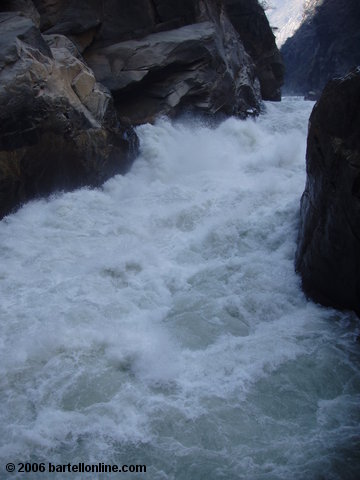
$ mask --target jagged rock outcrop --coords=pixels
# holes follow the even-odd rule
[[[310,118],[307,151],[307,176],[306,187],[301,202],[301,219],[296,257],[296,269],[301,275],[305,292],[319,302],[339,308],[355,310],[360,316],[360,135],[360,68],[341,79],[333,80],[327,85]]]
[[[70,189],[83,185],[98,185],[113,174],[126,171],[136,148],[136,137],[130,126],[154,120],[160,114],[175,115],[187,111],[241,116],[256,115],[260,110],[261,98],[278,99],[282,76],[281,64],[272,33],[262,9],[256,0],[186,0],[182,2],[158,0],[4,0],[0,5],[0,181],[0,217],[22,202],[58,189]]]
[[[256,72],[261,84],[261,95],[264,100],[281,100],[281,87],[283,83],[284,71],[284,65],[279,51],[276,45],[275,38],[263,9],[259,4],[258,0],[225,0],[226,9],[232,23],[239,34],[246,50],[255,62]]]
[[[257,0],[187,0],[183,2],[156,0],[119,1],[107,0],[100,2],[34,0],[41,14],[41,29],[47,33],[60,33],[68,36],[76,43],[98,79],[112,91],[120,116],[132,123],[142,123],[159,114],[173,114],[188,108],[213,113],[220,111],[224,113],[246,116],[248,111],[258,113],[261,99],[256,76],[260,80],[262,96],[266,99],[279,99],[282,76],[281,60],[265,15]]]
[[[92,71],[78,58],[73,55],[75,48],[66,37],[48,37],[48,45],[30,18],[9,12],[0,14],[0,218],[22,202],[40,195],[46,195],[58,189],[68,190],[84,185],[99,185],[113,174],[126,171],[133,155],[136,139],[132,132],[118,126],[110,93],[96,81]]]
[[[360,2],[356,0],[308,0],[302,24],[293,37],[287,40],[281,50],[286,68],[285,89],[288,93],[304,94],[311,91],[319,96],[327,81],[336,76],[342,76],[360,63]]]
[[[152,34],[138,40],[131,40],[92,51],[85,56],[89,64],[93,69],[97,78],[112,91],[117,109],[122,119],[129,118],[129,123],[136,124],[151,121],[156,115],[163,114],[172,115],[187,109],[209,113],[222,112],[229,115],[247,116],[249,112],[254,113],[258,112],[261,98],[253,66],[245,50],[237,45],[235,33],[231,25],[227,26],[232,44],[226,43],[221,34],[221,30],[215,23],[208,21],[185,26],[174,30]]]

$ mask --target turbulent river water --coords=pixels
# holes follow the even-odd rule
[[[266,479],[347,480],[360,478],[360,351],[358,324],[352,315],[321,307],[305,299],[293,267],[300,202],[305,180],[305,149],[308,117],[313,104],[289,98],[278,104],[267,103],[266,113],[256,120],[241,121],[231,118],[215,127],[187,119],[175,123],[165,120],[138,128],[142,150],[129,175],[114,177],[99,190],[81,190],[30,203],[0,223],[0,323],[1,333],[0,460],[1,478],[131,478],[158,480]],[[6,462],[25,462],[135,464],[147,465],[147,474],[115,474],[5,473]]]

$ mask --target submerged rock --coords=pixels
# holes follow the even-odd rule
[[[319,98],[321,94],[321,93],[313,91],[308,91],[304,96],[304,100],[309,101],[317,101]]]
[[[307,177],[306,186],[301,202],[301,219],[296,260],[296,269],[302,275],[303,288],[309,296],[323,304],[345,309],[353,309],[360,315],[360,135],[360,68],[341,79],[333,80],[327,85],[310,118],[307,151]]]
[[[97,186],[113,174],[127,171],[137,142],[133,132],[118,125],[110,93],[96,81],[91,70],[67,48],[70,40],[66,39],[59,46],[50,48],[30,18],[13,13],[0,13],[0,20],[0,194],[0,218],[23,202],[40,195],[45,195],[60,189],[67,190],[86,185]],[[49,39],[51,46],[54,39]]]

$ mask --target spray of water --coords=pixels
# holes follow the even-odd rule
[[[312,104],[288,98],[281,104],[268,104],[266,114],[255,120],[241,121],[231,118],[214,128],[195,121],[173,123],[165,119],[138,128],[142,150],[129,175],[112,178],[100,190],[81,190],[30,203],[0,223],[1,410],[0,437],[1,466],[9,461],[147,464],[147,477],[153,480],[246,479],[359,479],[360,359],[356,322],[351,314],[341,314],[306,301],[293,267],[300,197],[305,183],[304,163],[307,122]],[[48,478],[65,478],[50,473]]]

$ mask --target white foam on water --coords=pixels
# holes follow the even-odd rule
[[[305,299],[293,267],[300,199],[305,180],[305,149],[308,117],[313,104],[290,98],[279,104],[267,103],[267,113],[255,120],[240,121],[232,117],[214,128],[193,120],[174,122],[164,119],[138,128],[142,150],[129,175],[111,178],[101,189],[54,195],[51,199],[32,202],[0,222],[1,356],[1,463],[24,461],[147,464],[150,479],[356,479],[359,473],[360,399],[359,346],[356,342],[357,326],[353,316],[317,306]],[[48,474],[48,478],[68,478],[64,475]],[[109,478],[93,475],[88,478]]]

